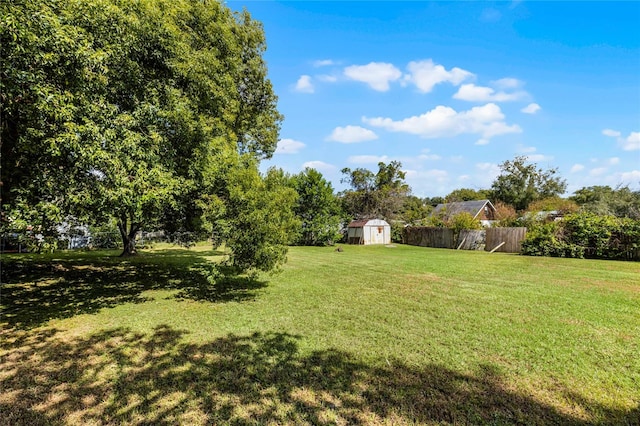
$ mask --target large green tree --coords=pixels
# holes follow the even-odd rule
[[[591,186],[589,187],[584,187],[576,191],[570,199],[578,203],[583,211],[589,212],[601,215],[610,215],[620,217],[627,217],[635,219],[640,219],[640,190],[634,191],[627,186],[623,186],[615,188],[608,186]]]
[[[402,168],[402,164],[397,161],[392,161],[388,164],[382,162],[378,162],[378,172],[374,174],[371,170],[361,168],[353,169],[347,168],[341,169],[344,177],[341,181],[349,184],[352,188],[341,193],[343,208],[346,214],[352,218],[383,218],[387,220],[394,220],[401,211],[407,197],[411,191],[410,187],[404,181],[406,175]]]
[[[455,202],[459,202],[490,199],[492,194],[490,190],[482,189],[478,190],[470,188],[462,188],[458,189],[455,189],[445,197],[447,203]]]
[[[291,177],[291,184],[297,194],[297,199],[293,210],[300,222],[300,228],[295,243],[301,245],[329,245],[335,242],[339,237],[339,226],[341,218],[339,201],[330,182],[325,179],[320,172],[312,168],[307,168],[302,172]]]
[[[88,222],[100,223],[114,216],[123,239],[123,254],[135,253],[134,236],[141,228],[193,228],[203,225],[202,214],[208,211],[207,200],[234,201],[228,194],[249,178],[235,172],[236,167],[251,168],[252,179],[262,179],[257,171],[258,159],[270,157],[276,148],[281,118],[262,55],[266,46],[262,27],[245,12],[235,14],[218,1],[196,0],[20,0],[0,3],[1,95],[2,202],[8,214],[24,205],[42,210],[43,214],[72,214]],[[258,191],[257,200],[274,189],[253,183],[245,191]],[[235,262],[246,267],[260,257],[255,252],[247,254],[246,262]],[[284,241],[264,239],[265,248]],[[229,215],[240,216],[236,208],[226,208]],[[217,215],[216,219],[222,224],[226,219]],[[256,203],[240,203],[248,208]]]
[[[492,185],[493,198],[497,201],[501,201],[511,205],[517,210],[524,210],[531,202],[550,197],[561,195],[566,190],[567,182],[558,175],[558,169],[554,168],[546,170],[540,168],[534,163],[529,163],[526,156],[517,156],[512,160],[508,160],[500,164],[501,173],[494,181]]]
[[[292,238],[299,225],[293,210],[297,195],[293,189],[287,186],[280,171],[276,169],[270,169],[264,177],[259,174],[254,159],[244,156],[228,173],[224,187],[200,203],[204,212],[205,226],[231,251],[225,266],[231,267],[232,273],[240,273],[253,270],[269,271],[278,267],[284,261],[287,250],[287,245],[292,243]]]
[[[429,216],[433,209],[433,207],[430,203],[430,198],[422,199],[416,196],[410,195],[406,197],[406,198],[401,211],[400,218],[403,221],[408,224],[413,224],[418,225]]]

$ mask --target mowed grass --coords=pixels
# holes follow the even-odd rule
[[[640,263],[527,257],[512,255],[394,246],[326,248],[292,247],[282,274],[261,276],[257,280],[239,279],[222,286],[209,286],[206,277],[210,263],[223,256],[202,244],[191,251],[164,246],[124,261],[114,252],[66,252],[49,255],[4,255],[2,261],[2,331],[0,349],[0,424],[598,424],[640,424]]]

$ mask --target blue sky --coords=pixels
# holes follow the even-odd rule
[[[543,168],[557,167],[568,183],[568,194],[584,186],[627,184],[636,190],[640,184],[640,2],[548,2],[536,1],[484,2],[480,1],[420,2],[228,1],[231,9],[245,8],[264,25],[268,47],[265,57],[284,120],[277,152],[262,168],[277,166],[292,174],[314,166],[341,191],[341,169],[363,167],[377,172],[377,161],[401,161],[415,196],[443,196],[457,188],[489,188],[502,162],[523,154]]]

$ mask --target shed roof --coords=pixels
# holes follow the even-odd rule
[[[379,219],[358,219],[360,220],[355,220],[349,223],[347,227],[350,228],[354,228],[363,227],[367,225],[374,226],[389,226],[389,225],[386,221]]]
[[[463,212],[467,212],[475,218],[487,205],[491,207],[491,209],[496,210],[489,200],[476,200],[472,201],[456,202],[443,204],[439,204],[433,209],[432,215],[437,215],[443,210],[447,216],[452,216]]]

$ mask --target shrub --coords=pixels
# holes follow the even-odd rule
[[[518,223],[518,216],[514,208],[510,205],[500,201],[498,201],[495,205],[497,224],[495,225],[502,227],[512,227],[523,226]]]
[[[390,225],[391,225],[391,241],[397,243],[403,243],[403,235],[405,227],[405,223],[401,221],[392,221]]]
[[[559,222],[550,222],[546,223],[537,223],[527,228],[527,234],[521,245],[521,253],[525,255],[538,256],[565,257],[566,253],[566,245],[564,242],[563,228]]]
[[[441,211],[426,218],[421,221],[420,226],[435,227],[447,227],[446,209],[442,209]]]
[[[552,211],[556,211],[562,214],[568,214],[577,212],[579,210],[579,206],[574,200],[564,199],[558,196],[554,196],[535,201],[529,204],[526,211],[529,212]]]
[[[462,230],[465,229],[473,230],[474,229],[482,229],[482,226],[479,220],[475,219],[472,215],[466,212],[462,212],[453,216],[448,222],[447,227],[453,230],[456,235]]]
[[[640,246],[640,221],[626,218],[618,218],[611,216],[601,216],[586,212],[568,215],[562,221],[530,224],[526,237],[522,244],[522,254],[533,255],[584,258],[621,259],[637,259]]]

